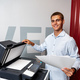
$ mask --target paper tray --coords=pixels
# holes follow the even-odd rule
[[[30,80],[48,80],[49,71],[44,69],[39,69],[35,75],[34,75],[32,79],[27,79]],[[22,80],[26,80],[27,78],[27,76],[23,74],[22,75]]]

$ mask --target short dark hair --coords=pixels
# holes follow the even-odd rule
[[[54,12],[51,16],[51,20],[52,18],[52,16],[59,15],[63,21],[64,19],[64,15],[62,13],[58,12]]]

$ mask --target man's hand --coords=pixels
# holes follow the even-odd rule
[[[25,40],[21,41],[30,45],[34,46],[34,43],[27,39],[23,39]]]
[[[71,77],[75,71],[75,69],[73,67],[72,69],[66,68],[62,68],[64,69],[60,69],[69,77]]]

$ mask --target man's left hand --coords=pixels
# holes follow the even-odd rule
[[[66,68],[62,68],[64,69],[60,69],[69,77],[71,77],[75,71],[75,69],[73,67],[72,69]]]

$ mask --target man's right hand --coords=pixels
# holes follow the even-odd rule
[[[29,40],[27,39],[25,39],[21,42],[23,42],[30,45],[34,46],[35,44]]]

